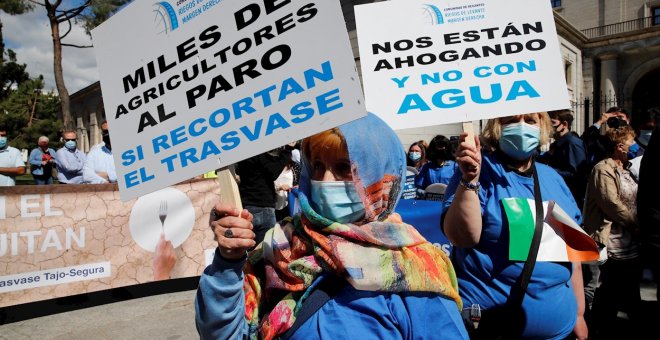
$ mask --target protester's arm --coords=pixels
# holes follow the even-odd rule
[[[248,333],[248,327],[245,317],[245,301],[243,287],[243,274],[242,269],[246,259],[245,254],[241,259],[233,261],[223,259],[219,254],[219,250],[217,250],[212,264],[205,269],[200,279],[195,301],[195,318],[197,330],[201,339],[244,339]]]
[[[474,246],[479,243],[482,229],[482,217],[480,212],[481,210],[479,195],[476,191],[466,189],[463,185],[459,185],[452,202],[445,216],[443,224],[443,228],[446,235],[451,242],[458,247],[469,248]],[[462,179],[467,182],[476,183],[479,178],[481,167],[481,156],[479,139],[475,136],[475,146],[469,145],[465,140],[468,134],[464,133],[459,136],[459,146],[456,152],[456,161],[459,165],[462,175]]]
[[[37,148],[30,153],[29,160],[30,165],[36,168],[41,168],[43,164],[42,163],[42,154]]]
[[[0,174],[4,175],[11,176],[23,175],[25,172],[25,166],[20,166],[16,167],[0,167]]]
[[[88,155],[83,167],[83,183],[99,184],[108,183],[108,181],[102,177],[97,174],[95,170],[96,168],[96,164],[98,156],[96,154],[94,149]]]
[[[583,280],[581,263],[577,262],[573,262],[573,272],[571,278],[572,286],[577,303],[577,318],[576,323],[573,330],[574,334],[578,340],[586,340],[588,337],[588,330],[586,322],[584,317],[585,309],[585,301]]]
[[[66,171],[74,171],[76,170],[72,169],[73,165],[69,160],[69,159],[65,153],[66,152],[68,152],[63,148],[59,149],[56,153],[57,157],[57,166],[62,169]]]
[[[242,270],[246,260],[246,251],[255,245],[255,235],[252,231],[252,215],[246,210],[240,211],[234,207],[227,204],[217,204],[214,208],[215,221],[211,221],[211,226],[218,244],[212,264],[206,268],[200,279],[195,305],[197,329],[201,339],[241,339],[249,333],[245,318],[245,300],[243,288],[243,274]],[[228,229],[232,232],[231,238],[224,236]]]
[[[10,176],[14,176],[23,175],[25,172],[26,168],[21,156],[20,153],[15,156],[15,160],[14,165],[13,167],[0,167],[0,174]]]

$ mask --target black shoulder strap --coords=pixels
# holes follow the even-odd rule
[[[296,316],[296,320],[292,326],[280,339],[290,339],[297,330],[314,314],[326,303],[335,296],[336,296],[339,291],[346,286],[347,282],[333,275],[323,279],[315,289],[314,289],[303,303]]]
[[[535,228],[528,255],[526,260],[517,286],[512,287],[509,302],[508,300],[510,306],[519,306],[522,304],[533,269],[534,269],[542,235],[544,217],[543,204],[537,170],[535,161],[533,161],[532,166],[534,186],[535,214]]]

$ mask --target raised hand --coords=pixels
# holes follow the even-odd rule
[[[217,203],[213,209],[211,216],[210,224],[215,236],[215,240],[217,240],[220,253],[225,259],[240,259],[247,251],[256,245],[252,222],[253,218],[252,214],[245,210],[240,211],[230,204],[224,203]]]
[[[480,149],[480,142],[478,136],[474,135],[474,145],[466,141],[468,134],[463,132],[459,137],[459,144],[455,154],[456,160],[461,171],[463,180],[467,182],[474,182],[479,177],[482,159]]]

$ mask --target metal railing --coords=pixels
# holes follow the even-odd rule
[[[586,29],[581,31],[589,38],[594,38],[612,35],[634,31],[643,29],[658,25],[660,25],[660,16],[651,16],[649,17],[641,18],[618,23]]]

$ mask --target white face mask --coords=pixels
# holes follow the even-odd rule
[[[340,223],[348,223],[361,220],[364,216],[365,212],[363,204],[352,181],[319,181],[311,180],[311,201],[315,209],[321,216]]]

